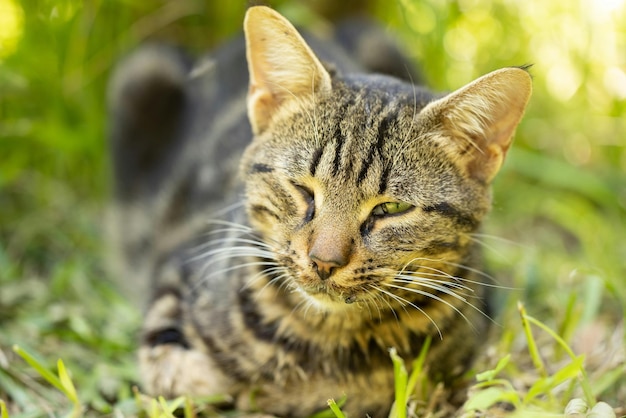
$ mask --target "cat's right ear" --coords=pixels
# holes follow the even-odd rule
[[[293,25],[277,12],[265,6],[256,6],[248,9],[244,22],[247,58],[250,76],[250,83],[247,103],[249,118],[254,134],[260,134],[268,127],[275,115],[287,105],[320,92],[331,91],[331,79],[329,74]]]
[[[532,90],[531,77],[525,69],[517,68],[504,68],[490,73],[441,99],[431,103],[423,109],[422,114],[440,135],[436,139],[448,150],[457,164],[468,176],[486,184],[490,183],[500,168],[512,141],[514,132],[527,106]]]

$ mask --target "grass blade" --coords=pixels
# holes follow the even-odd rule
[[[426,356],[428,352],[432,340],[430,336],[425,339],[418,357],[413,364],[413,369],[409,378],[408,384],[406,392],[408,397],[413,394],[418,382],[418,379],[422,378],[423,379],[426,377],[424,373],[424,365],[426,360]]]
[[[346,418],[345,416],[333,398],[328,400],[328,405],[333,413],[335,414],[336,418]]]
[[[63,391],[70,400],[76,405],[80,404],[76,390],[74,385],[64,365],[63,361],[60,358],[57,363],[58,371],[60,382],[64,390]]]
[[[194,404],[191,398],[189,397],[185,397],[184,408],[184,418],[196,418],[196,415],[194,411]]]
[[[520,302],[518,302],[518,310],[520,314],[521,319],[523,328],[525,333],[528,345],[528,350],[534,365],[537,370],[542,378],[547,378],[548,376],[545,366],[542,360],[533,335],[532,332],[524,305]]]
[[[0,417],[3,418],[9,418],[9,417],[6,405],[4,401],[0,399]]]
[[[476,380],[479,382],[488,381],[492,381],[506,366],[510,362],[511,354],[507,354],[506,356],[500,359],[494,369],[485,371],[480,373],[476,375]]]
[[[584,355],[581,355],[552,375],[545,378],[541,378],[535,383],[531,387],[524,398],[526,402],[530,403],[530,400],[550,392],[552,389],[566,381],[574,379],[578,376],[583,368]]]
[[[464,412],[479,411],[484,411],[496,404],[500,402],[507,402],[517,407],[520,405],[519,398],[514,389],[499,387],[490,387],[475,394],[467,401],[463,407]]]
[[[395,388],[395,400],[390,417],[399,418],[406,418],[407,400],[407,386],[408,374],[403,360],[397,353],[396,348],[390,348],[390,355],[394,366]]]
[[[533,317],[525,315],[528,322],[533,324],[540,328],[550,335],[565,351],[573,362],[577,361],[578,358],[569,346],[563,339],[547,326]],[[580,382],[587,401],[590,405],[596,401],[584,367],[581,363],[580,370]]]
[[[36,358],[19,346],[15,345],[13,348],[14,352],[18,354],[21,357],[32,367],[49,383],[63,393],[66,393],[62,383],[57,376],[56,376],[49,370],[40,362]]]

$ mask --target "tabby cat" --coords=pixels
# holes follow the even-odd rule
[[[439,95],[388,75],[370,74],[333,42],[302,37],[286,19],[268,7],[250,7],[244,22],[245,42],[237,41],[194,63],[177,50],[160,46],[147,46],[127,58],[116,72],[110,90],[111,136],[114,165],[117,227],[115,245],[125,260],[124,280],[142,286],[138,294],[149,295],[139,354],[144,391],[163,396],[228,394],[237,409],[303,418],[326,408],[328,398],[347,398],[343,410],[351,417],[385,417],[394,401],[394,381],[389,349],[394,346],[409,368],[427,340],[432,340],[426,359],[428,380],[451,386],[469,366],[488,325],[488,308],[485,301],[490,282],[481,271],[481,252],[472,237],[490,208],[490,184],[502,163],[531,93],[531,78],[523,68],[507,68],[495,71],[448,95]]]

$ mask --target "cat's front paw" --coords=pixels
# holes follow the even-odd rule
[[[178,343],[171,342],[152,346],[144,346],[140,348],[139,353],[140,370],[143,383],[143,389],[148,393],[155,396],[161,395],[167,397],[173,397],[183,395],[195,396],[224,395],[230,385],[227,379],[220,373],[211,360],[205,353],[188,348]]]

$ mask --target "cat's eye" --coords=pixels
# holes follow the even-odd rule
[[[415,206],[405,202],[385,202],[374,207],[371,213],[372,216],[379,217],[390,215],[395,215],[403,213],[408,211]]]
[[[304,199],[307,205],[307,209],[305,215],[305,221],[309,221],[312,220],[315,214],[315,199],[314,194],[312,190],[306,187],[293,184],[300,193]]]

